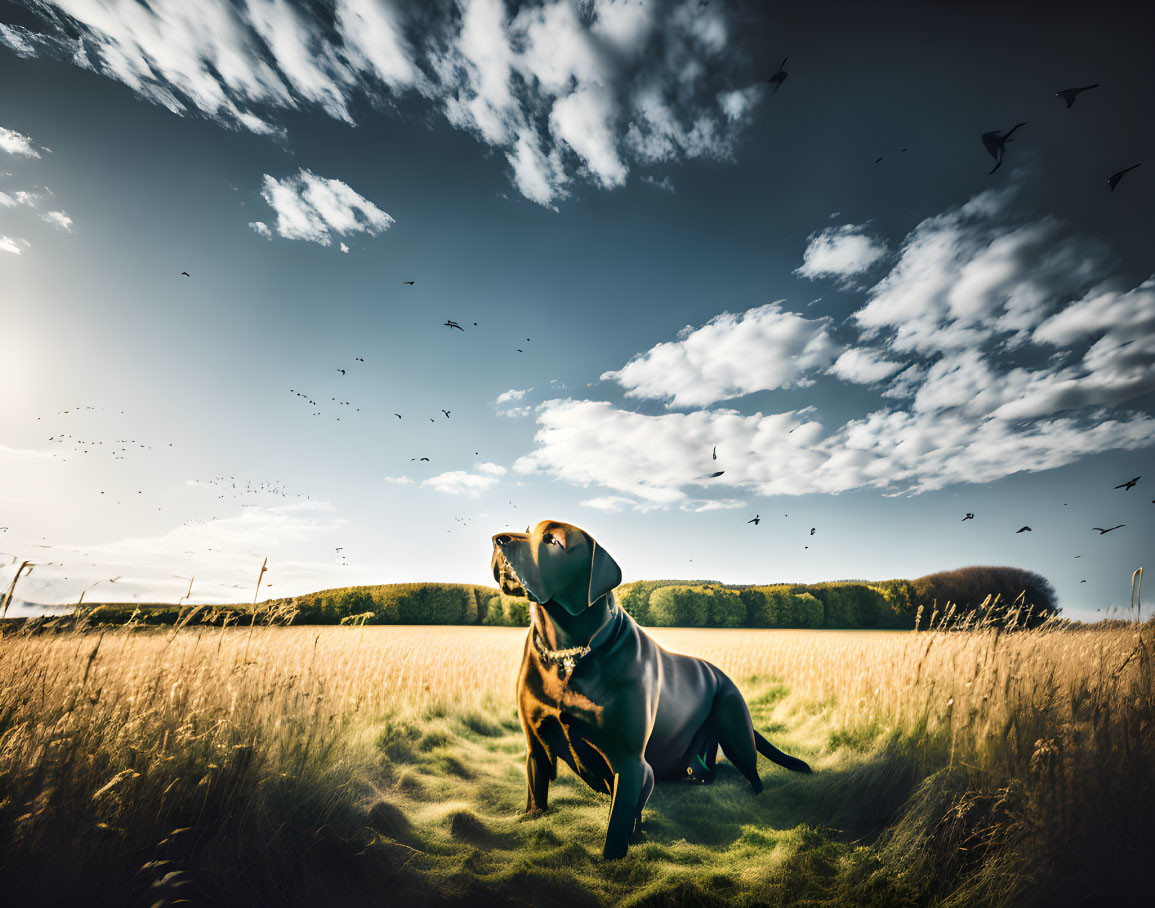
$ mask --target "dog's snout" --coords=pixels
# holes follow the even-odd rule
[[[494,540],[495,544],[499,546],[504,546],[512,541],[512,537],[504,534],[500,534],[496,536],[495,535]]]

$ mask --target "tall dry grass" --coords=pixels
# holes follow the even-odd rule
[[[545,860],[549,829],[512,825],[524,796],[523,754],[513,692],[526,631],[511,627],[210,628],[5,634],[0,641],[0,881],[8,892],[67,902],[165,904],[189,897],[207,903],[373,904],[386,892],[403,902],[427,890],[439,899],[497,897],[462,881],[499,842],[520,860]],[[797,805],[797,836],[774,847],[776,875],[730,894],[739,901],[788,904],[804,883],[836,904],[902,897],[915,904],[1069,903],[1086,892],[1127,892],[1137,876],[1135,850],[1154,843],[1155,715],[1151,659],[1155,628],[1131,625],[1113,628],[909,633],[651,629],[665,648],[707,658],[732,676],[748,696],[757,727],[816,766],[814,781],[775,789],[782,805]],[[623,899],[636,884],[567,851],[568,891],[602,902]],[[441,830],[437,804],[472,799],[511,822],[503,837],[486,837],[473,813]],[[716,880],[704,889],[663,892],[662,899],[686,903],[718,889]],[[732,871],[746,880],[748,849]],[[840,860],[816,860],[835,847]]]

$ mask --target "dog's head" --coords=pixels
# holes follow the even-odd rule
[[[523,595],[538,603],[556,602],[572,615],[579,614],[621,583],[621,571],[614,559],[587,533],[579,528],[557,521],[542,521],[533,530],[522,533],[507,532],[495,535],[492,563],[493,574],[503,592],[512,595]]]

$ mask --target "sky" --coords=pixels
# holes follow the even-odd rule
[[[625,579],[680,578],[745,583],[910,577],[971,564],[1014,564],[1048,577],[1067,616],[1089,621],[1129,605],[1132,572],[1151,559],[1155,528],[1155,61],[1148,48],[1155,10],[1118,4],[1050,5],[1046,15],[1001,4],[557,2],[336,0],[298,5],[282,0],[0,0],[0,594],[25,558],[37,564],[16,595],[40,603],[178,600],[248,601],[267,557],[262,599],[355,584],[434,580],[490,584],[491,535],[555,518],[586,528],[619,562]],[[980,137],[1024,123],[1007,142],[999,169]],[[1096,83],[1069,107],[1054,92]],[[1144,161],[1109,190],[1107,177]]]

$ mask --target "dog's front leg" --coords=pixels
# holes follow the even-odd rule
[[[549,782],[554,772],[553,765],[548,754],[540,748],[530,747],[527,754],[526,763],[526,769],[528,785],[528,793],[526,813],[545,810],[547,806]]]
[[[639,801],[646,775],[644,761],[640,755],[622,760],[611,760],[614,771],[612,802],[608,827],[602,855],[606,860],[620,858],[626,855],[629,837],[633,829],[636,816],[640,813]]]

